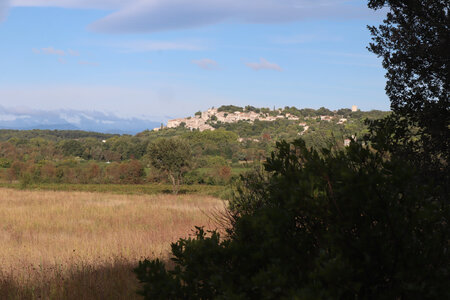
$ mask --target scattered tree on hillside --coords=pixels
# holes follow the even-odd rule
[[[83,152],[82,145],[79,141],[75,140],[64,140],[63,142],[62,140],[60,147],[64,155],[69,156],[75,156],[79,157],[82,156]]]
[[[182,175],[188,171],[191,167],[192,153],[189,144],[184,140],[177,138],[172,138],[170,139],[159,139],[149,145],[148,148],[147,153],[149,160],[153,167],[167,174],[171,181],[173,186],[173,193],[177,195],[182,178]]]

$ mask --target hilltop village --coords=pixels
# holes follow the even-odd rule
[[[276,109],[224,105],[195,113],[193,117],[171,120],[167,125],[155,130],[145,130],[133,136],[79,131],[37,130],[22,131],[16,130],[0,130],[0,181],[10,182],[17,181],[40,183],[63,183],[68,184],[95,183],[99,184],[164,183],[168,178],[166,173],[152,168],[150,164],[153,155],[152,145],[158,141],[174,138],[187,144],[182,152],[192,154],[192,169],[183,178],[184,183],[214,185],[227,183],[234,176],[246,171],[247,165],[263,161],[275,150],[279,140],[292,141],[300,137],[308,147],[321,148],[350,146],[352,140],[357,141],[369,131],[365,119],[373,120],[386,117],[390,112],[376,111],[359,111],[357,107],[332,110],[322,107],[318,109],[287,107]]]
[[[303,118],[280,109],[271,111],[270,110],[256,109],[252,107],[241,108],[230,105],[228,106],[222,106],[219,108],[211,108],[202,112],[200,111],[196,113],[194,117],[181,118],[169,120],[166,127],[163,126],[152,129],[158,131],[165,128],[171,128],[184,127],[193,130],[205,131],[206,130],[216,130],[212,125],[220,123],[237,123],[241,121],[252,123],[256,120],[268,122],[272,122],[281,119],[285,119],[295,121],[305,120],[311,118],[310,116],[303,117]],[[338,125],[347,122],[347,119],[340,116],[333,112],[333,114],[322,115],[316,116],[322,121],[326,121],[330,122],[335,120]],[[308,130],[309,126],[305,122],[301,122],[297,125],[304,126],[304,133]],[[354,105],[351,109],[352,112],[357,112],[358,108]]]

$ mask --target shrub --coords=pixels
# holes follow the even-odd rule
[[[158,260],[141,262],[135,272],[143,285],[140,293],[148,299],[365,299],[441,299],[450,297],[447,286],[449,279],[449,207],[447,199],[441,197],[446,182],[436,182],[434,177],[424,178],[413,164],[392,153],[377,151],[354,142],[347,149],[332,151],[325,149],[318,151],[306,148],[302,139],[291,143],[283,142],[277,144],[277,151],[265,162],[265,171],[243,177],[228,211],[230,224],[223,239],[217,231],[205,232],[198,227],[194,238],[180,240],[172,245],[172,261],[176,266],[168,271],[164,263]]]
[[[4,158],[0,158],[0,168],[9,168],[11,165],[11,161],[8,159]]]
[[[26,164],[22,162],[16,161],[14,161],[11,165],[9,169],[7,171],[7,177],[9,181],[15,180],[19,179],[21,175],[22,175],[26,168]]]

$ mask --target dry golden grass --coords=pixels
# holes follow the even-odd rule
[[[137,280],[131,270],[142,257],[167,257],[171,242],[181,237],[187,237],[196,224],[212,229],[216,227],[210,216],[224,207],[223,202],[213,197],[191,195],[187,196],[159,195],[120,195],[100,193],[39,191],[21,191],[9,189],[0,189],[0,299],[136,299]]]

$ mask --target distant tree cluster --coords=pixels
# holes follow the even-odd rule
[[[103,165],[93,162],[82,164],[74,160],[64,160],[56,163],[49,161],[41,161],[38,163],[14,161],[7,170],[3,174],[4,179],[10,182],[15,181],[28,184],[33,183],[46,183],[97,184],[101,183],[106,184],[112,183],[117,184],[139,184],[147,181],[144,165],[140,161],[134,160],[119,163],[115,162]]]
[[[330,112],[324,108],[317,110],[298,110],[293,107],[284,107],[283,113],[302,116],[299,120],[278,119],[272,122],[265,122],[257,120],[253,123],[242,121],[235,123],[223,123],[211,124],[217,129],[213,131],[192,131],[182,127],[153,131],[144,131],[134,136],[126,135],[121,136],[79,131],[60,131],[38,130],[24,131],[0,130],[0,136],[7,141],[0,141],[0,176],[6,180],[19,180],[19,176],[7,175],[8,170],[14,162],[25,163],[24,170],[40,169],[41,164],[50,170],[54,167],[59,170],[59,176],[38,175],[46,172],[33,171],[33,175],[27,175],[28,180],[45,182],[88,183],[84,174],[89,172],[86,166],[90,164],[97,164],[99,169],[98,177],[90,182],[107,183],[127,183],[172,180],[166,171],[152,165],[152,156],[149,145],[160,139],[180,139],[186,141],[185,151],[193,153],[189,170],[181,173],[181,178],[175,178],[175,182],[207,184],[227,184],[236,174],[233,168],[242,170],[242,164],[260,163],[274,150],[276,141],[297,139],[301,133],[308,146],[322,147],[334,142],[343,147],[343,140],[352,135],[360,137],[369,131],[364,119],[374,119],[386,116],[386,112],[373,111],[369,112],[352,112],[344,111],[347,122],[340,124],[336,124],[344,114],[340,115],[336,112],[331,112],[332,120],[323,121],[316,117]],[[125,170],[129,161],[139,161],[146,170],[146,176],[137,180],[134,175],[129,178]],[[212,157],[221,157],[224,162],[219,166],[210,163]],[[116,171],[113,166],[122,165],[117,172],[124,172],[121,176],[112,176]],[[258,109],[248,105],[244,111],[258,111]],[[269,111],[278,115],[279,111]],[[64,164],[68,161],[75,162],[70,164]],[[24,175],[32,171],[24,171]],[[305,123],[308,129],[305,133]],[[260,109],[263,114],[265,109]]]
[[[0,129],[0,141],[5,141],[9,140],[13,138],[18,139],[23,139],[27,140],[35,138],[41,138],[47,140],[57,141],[65,139],[78,139],[85,138],[106,139],[110,138],[114,136],[120,136],[117,134],[107,134],[95,132],[91,132],[76,130],[16,130]]]
[[[224,112],[233,113],[237,111],[239,112],[243,112],[243,108],[238,106],[230,105],[223,105],[218,108],[218,112]]]

